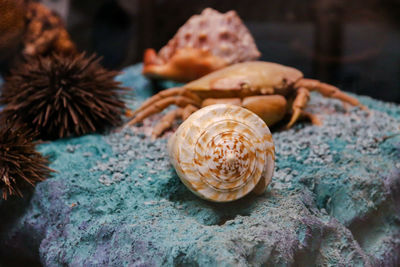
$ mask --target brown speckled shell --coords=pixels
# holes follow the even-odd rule
[[[159,55],[160,59],[166,62],[175,54],[177,50],[185,48],[196,48],[205,51],[210,51],[212,55],[222,58],[228,66],[235,63],[254,60],[260,57],[260,53],[257,48],[252,36],[235,11],[230,11],[224,14],[220,13],[212,8],[207,8],[199,15],[194,15],[181,27],[173,38],[169,41],[167,45],[160,50]]]
[[[259,194],[263,193],[269,184],[273,174],[275,157],[274,152],[274,146],[271,134],[267,126],[262,119],[250,111],[241,107],[227,104],[218,104],[206,107],[192,114],[189,118],[185,120],[169,140],[168,149],[171,161],[182,182],[194,193],[202,198],[216,202],[229,202],[240,198],[253,191]]]
[[[235,11],[230,11],[224,14],[210,8],[206,8],[200,15],[194,15],[182,26],[171,40],[156,54],[155,49],[146,49],[144,56],[144,61],[143,74],[149,77],[158,78],[165,78],[182,82],[192,81],[214,71],[235,63],[253,60],[257,59],[260,55],[252,36]]]

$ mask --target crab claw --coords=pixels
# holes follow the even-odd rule
[[[192,48],[184,48],[179,50],[170,58],[168,62],[164,62],[155,52],[152,48],[145,51],[144,58],[143,74],[149,77],[158,78],[166,78],[180,82],[186,82],[194,80],[211,72],[224,67],[228,63],[223,59],[213,55],[208,51]]]
[[[150,66],[151,65],[157,64],[157,54],[155,50],[151,48],[145,50],[143,60],[144,67],[143,69],[143,73],[146,73],[147,71],[146,67]]]

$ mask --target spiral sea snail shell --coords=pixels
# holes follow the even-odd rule
[[[182,182],[194,193],[204,199],[216,202],[226,202],[238,199],[253,191],[258,194],[263,193],[270,182],[273,174],[275,157],[273,140],[269,129],[262,119],[247,109],[237,106],[226,104],[217,104],[200,109],[184,121],[170,139],[168,145],[168,149],[171,162]]]

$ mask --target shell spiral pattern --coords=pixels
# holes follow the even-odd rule
[[[168,149],[172,164],[181,180],[193,193],[207,200],[218,202],[227,202],[241,198],[253,190],[257,193],[263,193],[270,182],[274,168],[274,147],[271,134],[266,124],[256,115],[250,111],[238,106],[223,104],[218,104],[206,107],[194,113],[185,121],[181,125],[168,142]]]

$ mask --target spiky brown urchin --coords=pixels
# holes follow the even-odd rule
[[[8,123],[2,123],[0,126],[0,188],[3,199],[7,199],[8,196],[13,195],[23,196],[21,189],[30,186],[34,186],[37,182],[42,181],[53,171],[47,167],[48,160],[35,150],[36,143],[32,141],[34,136],[31,132]]]
[[[66,56],[53,55],[46,57],[30,58],[16,68],[6,80],[0,102],[7,105],[3,111],[8,120],[20,122],[26,124],[35,131],[39,132],[39,137],[43,139],[54,139],[72,136],[76,136],[104,130],[107,126],[117,126],[121,121],[121,117],[125,104],[119,97],[121,90],[126,88],[120,87],[120,83],[114,80],[118,72],[105,70],[99,63],[99,59],[94,55],[87,57],[84,53],[72,56]]]

